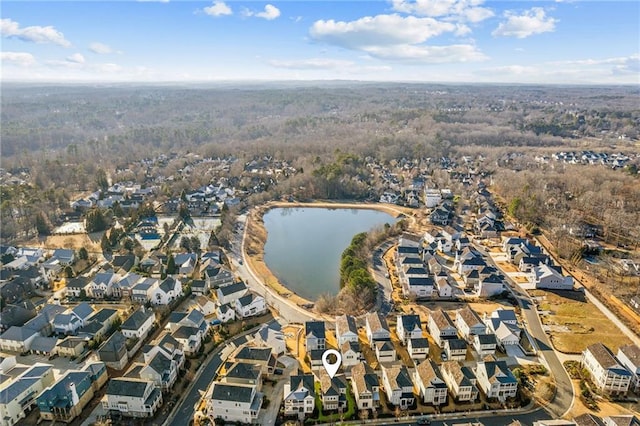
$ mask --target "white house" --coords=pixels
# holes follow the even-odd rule
[[[340,347],[342,358],[342,365],[346,367],[352,366],[360,363],[362,356],[360,349],[360,344],[357,342],[345,341]]]
[[[402,315],[397,315],[396,331],[401,342],[406,344],[409,339],[418,338],[422,338],[422,330],[421,321],[419,315],[411,314],[406,314]]]
[[[473,347],[476,351],[480,357],[484,357],[488,355],[494,355],[496,350],[497,344],[496,336],[491,333],[487,334],[479,334],[473,335],[472,342]]]
[[[352,392],[355,398],[358,409],[363,410],[376,409],[380,403],[380,387],[378,375],[375,372],[367,363],[359,363],[352,368],[351,372]]]
[[[136,283],[131,290],[131,299],[136,302],[144,304],[152,300],[153,295],[155,291],[159,286],[160,282],[154,278],[145,278]]]
[[[128,338],[144,339],[152,328],[155,321],[155,314],[151,311],[147,311],[144,307],[140,307],[129,316],[120,326],[122,334]]]
[[[223,323],[235,320],[235,311],[229,302],[225,304],[219,305],[216,309],[216,317]]]
[[[502,361],[487,361],[478,362],[475,369],[475,373],[478,385],[488,398],[496,398],[501,402],[505,402],[507,398],[515,398],[517,391],[517,380],[508,368],[506,362]]]
[[[380,341],[387,341],[391,339],[391,335],[389,329],[386,319],[378,313],[372,312],[368,312],[365,317],[365,323],[366,333],[369,343],[373,349],[375,342]]]
[[[112,378],[108,383],[106,393],[102,400],[102,406],[105,411],[110,412],[116,412],[125,417],[133,417],[137,418],[152,417],[162,404],[162,392],[150,381],[133,378],[120,377],[118,378]]]
[[[280,324],[274,321],[264,324],[261,327],[254,336],[254,340],[256,344],[271,347],[274,354],[280,354],[284,353],[286,349],[284,333],[281,330]]]
[[[459,362],[453,361],[446,361],[441,366],[441,374],[451,393],[458,402],[471,402],[476,400],[479,393],[476,384],[476,379],[471,370],[467,367],[463,367]]]
[[[413,338],[408,340],[407,346],[407,350],[411,359],[415,361],[420,360],[427,358],[429,351],[429,344],[426,338],[420,337],[422,338]]]
[[[441,298],[450,298],[452,295],[452,287],[449,283],[449,281],[447,277],[441,276],[443,277],[437,277],[436,282],[436,286],[438,290],[438,296]]]
[[[285,415],[297,415],[303,417],[314,412],[315,406],[315,397],[314,376],[310,374],[291,375],[289,381],[284,384],[284,411]]]
[[[428,326],[429,332],[435,341],[439,346],[443,346],[445,340],[457,337],[457,330],[447,313],[441,309],[431,311],[428,322]]]
[[[262,296],[250,292],[237,299],[236,298],[235,309],[238,317],[243,318],[260,315],[267,311],[265,300]]]
[[[113,295],[113,288],[114,284],[120,281],[122,277],[120,275],[113,273],[113,271],[97,273],[94,277],[89,283],[87,294],[90,297],[94,298],[101,299],[105,297],[109,297]]]
[[[53,366],[44,364],[35,364],[16,378],[3,383],[3,387],[0,391],[0,424],[3,426],[12,426],[18,423],[22,419],[26,417],[25,413],[31,410],[36,404],[36,397],[48,387],[54,384],[54,377]]]
[[[532,268],[530,275],[530,281],[533,286],[538,289],[567,290],[573,290],[573,278],[570,276],[563,276],[558,267],[551,266],[544,263]]]
[[[202,312],[206,316],[213,315],[216,309],[216,305],[209,297],[201,295],[196,297],[195,304],[196,302],[195,308]]]
[[[67,335],[76,333],[78,329],[85,326],[88,322],[88,320],[94,312],[93,308],[88,303],[84,302],[71,309],[69,309],[64,313],[60,313],[54,317],[53,324],[55,333],[60,334],[65,334]]]
[[[344,314],[344,315],[336,317],[336,336],[337,342],[340,347],[346,342],[358,342],[358,330],[353,316]]]
[[[588,370],[595,385],[603,392],[612,395],[626,395],[630,386],[632,378],[632,374],[616,359],[608,348],[603,343],[595,343],[587,347],[583,353],[581,363]]]
[[[446,354],[447,360],[452,361],[464,361],[466,358],[467,350],[468,346],[466,341],[462,339],[454,338],[445,340],[444,345],[444,353]]]
[[[402,365],[395,365],[387,367],[382,364],[382,382],[387,398],[390,403],[403,409],[407,409],[415,403],[415,396],[413,393],[413,383],[406,366]]]
[[[423,399],[423,403],[438,406],[446,403],[447,397],[447,387],[444,381],[440,376],[438,368],[431,360],[426,359],[416,366],[413,378],[414,382],[419,394]]]
[[[435,284],[433,278],[426,276],[408,276],[402,281],[403,295],[405,297],[414,297],[417,299],[431,298],[434,292]]]
[[[481,275],[478,283],[474,289],[477,297],[490,297],[498,295],[504,292],[505,288],[503,280],[498,274],[492,274],[485,277]]]
[[[305,346],[307,351],[316,350],[324,350],[326,343],[326,336],[325,325],[324,321],[307,321],[305,324]]]
[[[229,303],[233,303],[239,298],[243,296],[247,293],[248,289],[244,282],[241,281],[236,283],[221,287],[219,287],[216,291],[218,305],[223,305]]]
[[[480,318],[475,311],[474,311],[468,306],[460,309],[456,312],[456,324],[462,338],[469,340],[471,340],[473,335],[480,334],[484,334],[486,331],[486,325]]]
[[[374,345],[376,357],[379,363],[390,363],[396,361],[396,351],[394,346],[391,341],[376,341]]]
[[[640,390],[640,348],[633,344],[629,344],[620,347],[617,354],[617,358],[624,367],[632,374],[631,387],[637,394]]]
[[[181,281],[172,277],[168,277],[151,293],[151,302],[157,305],[167,305],[182,295],[182,285]]]
[[[257,391],[256,385],[243,385],[218,382],[214,382],[207,403],[207,410],[208,414],[212,420],[218,419],[222,419],[227,422],[238,422],[242,423],[253,424],[257,422],[260,409],[262,405],[263,394]]]

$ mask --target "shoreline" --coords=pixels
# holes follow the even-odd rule
[[[315,305],[316,301],[307,299],[297,294],[283,284],[279,280],[268,267],[264,259],[264,249],[267,238],[267,231],[264,225],[263,216],[271,210],[278,208],[317,208],[340,209],[363,209],[383,211],[397,219],[404,217],[412,217],[412,209],[402,207],[389,204],[377,203],[333,202],[328,201],[302,202],[271,201],[255,208],[247,215],[247,231],[246,236],[247,240],[244,245],[244,255],[255,275],[261,277],[264,284],[281,296],[286,297],[291,303],[301,307]]]

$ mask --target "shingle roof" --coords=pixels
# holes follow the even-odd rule
[[[133,397],[140,398],[144,397],[145,391],[148,386],[152,386],[152,383],[146,380],[130,378],[121,378],[112,378],[108,384],[106,393],[109,395]]]
[[[440,377],[439,372],[430,359],[426,359],[416,366],[416,371],[420,379],[425,386],[426,387],[444,387],[444,383]]]
[[[325,333],[325,325],[324,321],[306,321],[305,324],[305,336],[313,336],[317,338],[325,338],[326,334]]]
[[[244,282],[241,281],[236,283],[221,287],[218,288],[218,290],[223,296],[227,296],[236,293],[241,292],[247,290],[247,287]]]
[[[243,403],[251,403],[254,387],[252,386],[246,386],[234,384],[228,384],[215,381],[211,399],[215,400],[219,400]]]
[[[341,336],[349,332],[353,333],[357,335],[358,333],[357,327],[355,322],[355,318],[353,316],[344,314],[346,315],[336,317],[336,334]]]
[[[125,320],[122,324],[120,328],[128,330],[138,330],[150,317],[154,315],[153,311],[147,311],[143,312],[142,309],[138,309]]]

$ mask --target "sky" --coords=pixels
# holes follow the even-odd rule
[[[182,1],[3,1],[1,5],[1,81],[72,82],[186,82],[339,80],[427,82],[570,84],[640,84],[640,2],[635,0],[611,1],[554,1],[415,0],[303,1]]]

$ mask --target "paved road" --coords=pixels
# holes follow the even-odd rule
[[[545,408],[554,418],[559,418],[569,411],[573,405],[574,393],[570,377],[564,368],[546,333],[544,332],[540,318],[535,305],[530,298],[528,294],[503,271],[490,255],[486,257],[498,270],[501,270],[509,285],[509,289],[516,299],[522,310],[522,314],[526,322],[526,327],[528,331],[533,338],[533,343],[544,361],[556,380],[556,384],[557,390],[554,398]],[[483,248],[481,252],[487,253]]]
[[[256,332],[261,325],[249,330],[218,346],[206,359],[196,374],[196,378],[184,393],[182,398],[163,424],[163,426],[185,426],[194,418],[195,412],[200,400],[212,382],[218,370],[224,361],[221,357],[220,352],[225,348],[228,343],[240,341],[246,335]]]

